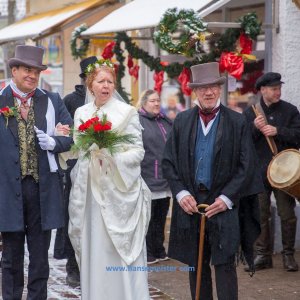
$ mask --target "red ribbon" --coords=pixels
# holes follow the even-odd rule
[[[140,66],[137,65],[133,66],[133,67],[129,69],[129,74],[135,78],[135,80],[137,80],[139,75],[139,67]]]
[[[189,88],[188,84],[190,81],[190,73],[188,69],[189,68],[183,68],[182,72],[180,74],[177,79],[178,79],[178,81],[181,85],[181,89],[184,95],[190,96],[192,92],[193,91]]]
[[[239,80],[240,80],[244,70],[244,64],[242,56],[237,55],[236,53],[230,52],[223,52],[221,55],[219,65],[220,72],[222,73],[226,71],[232,76]]]
[[[158,72],[156,71],[153,76],[154,81],[155,83],[154,90],[158,92],[158,94],[160,94],[162,89],[162,87],[164,80],[164,71],[158,71]]]
[[[114,41],[112,42],[107,43],[101,55],[104,59],[110,59],[112,58],[114,54],[113,50],[115,46],[116,43]]]
[[[130,70],[134,65],[134,63],[132,58],[129,54],[128,57],[127,66]]]
[[[133,58],[129,55],[128,54],[128,58],[127,65],[129,74],[135,78],[135,82],[138,78],[139,74],[139,68],[138,64],[134,65],[134,63]]]
[[[243,32],[240,34],[239,41],[241,49],[240,53],[245,54],[251,54],[252,50],[252,40]]]

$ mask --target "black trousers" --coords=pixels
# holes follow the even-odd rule
[[[215,277],[218,300],[238,300],[238,287],[235,260],[234,256],[228,260],[228,263],[214,266],[215,272]],[[204,244],[202,272],[200,294],[200,300],[213,300],[213,294],[211,272],[210,261],[211,257],[211,253],[210,246],[208,242],[207,236],[206,236]],[[189,272],[189,276],[191,295],[193,300],[195,299],[196,288],[197,268],[195,270]]]
[[[170,202],[170,197],[166,197],[168,198],[156,199],[151,201],[151,217],[148,230],[146,237],[147,253],[148,256],[152,256],[156,258],[162,258],[166,256],[166,252],[163,245],[165,236],[164,235],[164,230],[168,211]]]
[[[67,258],[66,269],[68,275],[75,275],[79,276],[79,269],[76,261],[74,249],[73,248],[68,234],[69,214],[68,210],[70,193],[72,185],[70,174],[71,171],[76,164],[77,160],[70,160],[66,163],[68,164],[68,169],[64,172],[65,177],[64,192],[64,216],[65,218],[64,227],[57,230],[56,235],[54,249],[54,258],[59,259],[63,259]]]
[[[48,248],[49,249],[51,237],[51,230],[43,231],[41,227],[40,205],[39,194],[39,186],[30,175],[22,179],[22,187],[24,214],[25,232],[2,232],[3,243],[2,262],[2,294],[3,300],[21,300],[24,286],[24,246],[26,238],[29,255],[28,284],[28,293],[27,300],[47,300],[47,283],[49,275]]]

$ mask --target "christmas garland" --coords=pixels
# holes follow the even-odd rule
[[[181,54],[187,56],[192,57],[195,52],[195,48],[193,45],[197,39],[201,39],[201,32],[206,31],[207,29],[207,23],[203,22],[193,10],[185,10],[183,9],[178,11],[177,8],[173,8],[166,11],[158,26],[158,29],[154,33],[154,39],[161,49],[163,49],[170,53],[175,54]],[[182,31],[180,35],[178,40],[174,41],[172,36],[176,32],[180,30]]]
[[[222,35],[212,34],[209,43],[209,52],[200,54],[193,60],[187,60],[183,63],[168,63],[164,62],[158,57],[153,57],[146,51],[139,48],[125,32],[117,32],[115,39],[115,43],[110,58],[114,53],[118,62],[117,66],[117,90],[128,103],[130,102],[129,95],[122,86],[121,81],[125,75],[124,54],[125,49],[131,57],[135,59],[141,59],[146,66],[157,74],[161,72],[166,72],[169,78],[181,78],[182,82],[187,82],[187,71],[192,65],[210,62],[218,61],[223,53],[229,53],[233,52],[236,56],[243,55],[236,51],[237,45],[240,41],[241,36],[244,35],[246,39],[256,40],[258,34],[260,33],[261,25],[258,21],[257,16],[255,12],[244,15],[236,21],[241,23],[241,28],[233,28],[227,29]],[[173,28],[175,33],[179,21],[188,28],[182,36],[180,40],[183,44],[177,43],[173,51],[173,47],[170,53],[184,53],[189,55],[196,53],[196,50],[190,45],[194,45],[195,33],[201,39],[200,34],[206,29],[206,24],[200,20],[194,21],[196,14],[191,11],[181,11],[176,14],[176,9],[168,10],[168,16],[172,15],[174,17],[167,19],[165,15],[157,28],[161,28],[161,33],[155,33],[155,40],[161,48],[167,50],[164,45],[171,46],[164,41],[170,38],[169,42],[173,43],[171,36],[170,37],[166,31],[163,35],[163,23],[169,28]],[[186,25],[179,17],[179,13],[188,17]],[[185,44],[187,48],[183,49],[184,42],[188,35],[190,39],[189,44]],[[194,28],[199,28],[200,32],[193,32]],[[124,44],[124,51],[121,46],[122,41]],[[111,52],[111,43],[109,43],[110,50]]]
[[[85,24],[81,24],[80,26],[76,27],[72,33],[71,39],[70,41],[71,53],[75,61],[77,58],[81,58],[85,56],[87,51],[89,47],[89,40],[87,39],[81,39],[80,41],[80,45],[81,46],[77,47],[77,39],[80,38],[81,33],[86,30],[87,30],[88,26]]]

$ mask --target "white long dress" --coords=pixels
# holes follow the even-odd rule
[[[140,126],[137,113],[133,107],[112,98],[103,106],[98,114],[106,113],[108,118],[112,123],[112,127],[123,133],[129,133],[134,135],[136,139],[134,144],[126,144],[113,155],[109,154],[107,150],[96,147],[91,153],[91,159],[83,158],[84,153],[80,153],[78,161],[71,175],[73,183],[70,197],[69,212],[70,216],[69,235],[74,248],[80,269],[82,300],[149,300],[149,294],[146,267],[145,236],[147,231],[150,214],[151,193],[140,175],[140,163],[144,155]],[[92,102],[76,110],[74,122],[77,129],[81,120],[86,121],[92,117],[96,110]]]

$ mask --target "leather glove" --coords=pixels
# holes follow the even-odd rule
[[[39,140],[39,144],[42,150],[48,150],[52,151],[55,148],[56,144],[55,140],[47,134],[35,127],[35,131],[38,139]]]

